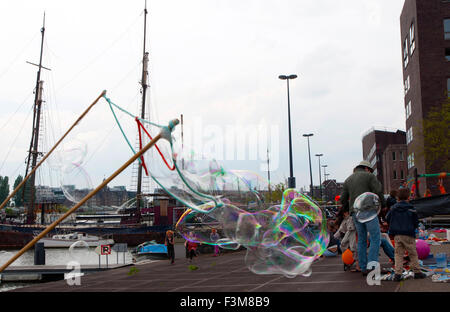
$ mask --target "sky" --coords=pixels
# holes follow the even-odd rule
[[[309,188],[310,178],[307,140],[301,134],[314,133],[310,139],[311,161],[314,185],[318,185],[319,173],[318,154],[323,154],[320,160],[330,178],[342,183],[362,159],[362,135],[373,126],[405,130],[399,17],[404,0],[350,0],[342,1],[320,0],[221,0],[165,1],[147,0],[147,49],[150,55],[148,100],[150,120],[163,124],[183,114],[184,142],[198,153],[213,155],[228,169],[245,169],[267,177],[267,148],[269,152],[272,183],[284,182],[289,175],[288,114],[287,84],[277,76],[295,74],[299,77],[289,82],[294,176],[297,188]],[[32,126],[32,111],[37,68],[25,62],[38,63],[43,15],[45,11],[45,33],[43,65],[52,71],[43,70],[44,90],[44,127],[42,149],[45,153],[104,89],[113,102],[136,115],[139,111],[143,45],[144,1],[93,0],[87,1],[18,0],[0,2],[0,26],[3,44],[0,53],[0,133],[0,176],[10,176],[10,185],[19,173],[23,175]],[[83,141],[75,157],[80,157],[86,182],[94,186],[117,169],[132,155],[105,100],[101,99],[68,139]],[[137,137],[134,121],[126,116],[119,116],[131,143],[135,146]],[[133,170],[131,166],[109,184],[132,186]],[[179,127],[175,136],[181,136]]]

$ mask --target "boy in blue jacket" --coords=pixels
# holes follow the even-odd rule
[[[395,274],[394,281],[400,281],[403,268],[403,258],[405,250],[407,251],[410,259],[410,266],[414,273],[414,279],[425,278],[425,274],[421,272],[416,248],[415,237],[415,231],[418,226],[418,216],[413,206],[408,202],[410,194],[410,190],[407,188],[403,188],[398,190],[397,196],[399,201],[394,205],[386,215],[386,219],[389,225],[389,234],[394,236],[395,248]]]

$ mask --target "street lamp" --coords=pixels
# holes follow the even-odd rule
[[[292,146],[291,131],[290,110],[290,105],[289,84],[289,80],[297,78],[297,77],[298,76],[293,74],[288,76],[284,75],[279,75],[279,79],[288,81],[287,82],[287,86],[288,106],[288,117],[289,137],[289,149],[290,169],[290,176],[288,179],[288,188],[295,188],[295,179],[293,175],[293,171],[292,152]]]
[[[303,134],[303,136],[307,138],[308,144],[308,152],[309,158],[310,176],[310,195],[312,198],[313,194],[313,185],[312,172],[311,161],[310,152],[310,148],[309,137],[313,136],[313,134],[311,133],[309,134]]]
[[[319,162],[319,181],[320,185],[319,183],[320,189],[320,197],[322,201],[323,199],[322,191],[321,176],[321,172],[320,157],[324,155],[322,154],[315,154],[316,157],[317,155]]]
[[[324,181],[328,180],[327,179],[328,174],[326,174],[326,169],[327,165],[322,165],[322,166],[324,169]]]

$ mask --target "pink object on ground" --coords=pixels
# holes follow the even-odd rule
[[[419,259],[422,260],[426,259],[428,256],[430,252],[430,248],[427,242],[423,240],[418,239],[416,242],[416,248],[418,256]]]

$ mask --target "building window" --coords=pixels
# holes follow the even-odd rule
[[[403,153],[403,151],[399,151],[399,158],[402,162],[404,160]]]
[[[395,161],[396,159],[396,154],[394,150],[392,153],[392,160]]]
[[[407,131],[406,136],[406,140],[408,145],[413,139],[413,131],[411,126]]]
[[[408,76],[404,83],[404,91],[405,95],[407,94],[410,89],[410,79],[409,74]]]
[[[409,61],[408,56],[408,39],[406,38],[404,42],[403,49],[404,66],[406,68],[408,64]]]
[[[400,179],[402,179],[403,181],[404,177],[404,173],[402,169],[400,172]]]
[[[446,19],[444,19],[444,39],[449,40],[450,38],[450,18]]]
[[[450,61],[450,48],[445,48],[445,57],[447,61]]]
[[[406,104],[405,109],[406,119],[408,119],[411,114],[411,101],[409,101],[407,105]]]
[[[410,54],[412,55],[415,49],[415,30],[414,23],[412,23],[409,30],[410,46]]]
[[[395,169],[393,172],[393,179],[397,179],[397,173]]]
[[[413,166],[414,168],[414,153],[411,153],[408,157],[408,169],[412,168]]]

